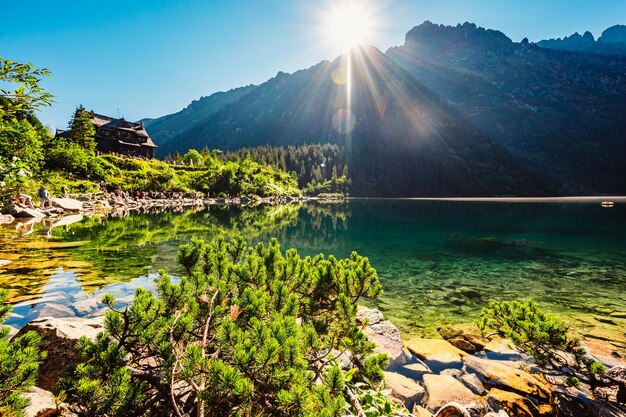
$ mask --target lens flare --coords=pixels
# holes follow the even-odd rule
[[[350,109],[340,109],[333,115],[333,126],[336,131],[342,134],[347,134],[351,133],[355,126],[356,122],[355,117],[353,113]]]
[[[342,1],[336,1],[330,4],[325,14],[325,19],[326,34],[329,39],[330,43],[337,47],[344,52],[360,44],[371,42],[372,33],[374,29],[374,14],[371,8],[365,0],[344,0]]]

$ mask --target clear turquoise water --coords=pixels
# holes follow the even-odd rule
[[[606,209],[597,204],[564,204],[409,201],[405,200],[354,200],[343,204],[312,204],[234,209],[214,208],[198,212],[147,214],[134,214],[119,218],[90,218],[67,226],[35,225],[29,234],[5,227],[0,230],[0,259],[11,259],[12,263],[0,270],[0,286],[10,288],[16,312],[8,324],[18,327],[39,314],[45,306],[64,306],[78,316],[99,314],[95,299],[110,290],[123,300],[129,300],[136,286],[150,287],[153,275],[160,267],[178,274],[174,259],[177,246],[195,236],[210,239],[220,236],[228,238],[240,234],[252,241],[264,241],[277,236],[284,248],[294,247],[307,256],[321,252],[343,257],[354,250],[369,257],[379,274],[386,293],[375,304],[407,334],[433,335],[439,325],[471,323],[487,301],[533,298],[546,308],[570,318],[578,331],[612,339],[616,347],[626,347],[626,320],[610,318],[615,324],[601,323],[613,313],[626,311],[626,205]]]

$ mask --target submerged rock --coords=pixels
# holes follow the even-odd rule
[[[36,385],[41,388],[48,390],[53,390],[60,377],[66,376],[66,367],[78,363],[78,356],[75,346],[79,338],[83,336],[94,339],[98,332],[103,331],[104,317],[82,320],[63,319],[47,317],[34,320],[29,323],[18,332],[16,337],[32,330],[41,337],[40,349],[47,352],[47,357],[40,365]]]

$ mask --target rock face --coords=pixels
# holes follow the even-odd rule
[[[467,355],[463,359],[466,368],[475,372],[480,376],[487,385],[506,389],[521,393],[537,396],[541,398],[548,399],[552,396],[549,389],[545,384],[526,372],[498,362],[479,358]]]
[[[450,402],[456,402],[462,404],[466,404],[472,402],[477,396],[460,382],[451,376],[447,375],[440,375],[428,374],[424,376],[424,387],[426,391],[424,402],[427,409],[434,412],[444,405]]]
[[[427,362],[428,365],[435,370],[439,369],[454,368],[459,368],[463,365],[461,359],[467,354],[463,351],[453,346],[445,340],[435,339],[421,339],[417,338],[406,341],[406,346],[408,350],[419,358]]]
[[[404,349],[404,345],[399,331],[395,325],[389,321],[384,321],[380,311],[363,308],[359,310],[359,320],[363,320],[367,319],[369,324],[365,327],[364,332],[369,339],[377,345],[375,352],[388,354],[390,363],[388,367],[395,368],[404,365],[410,360],[410,354]]]
[[[36,382],[37,386],[46,390],[52,390],[60,378],[65,375],[67,365],[78,364],[78,358],[75,346],[80,337],[85,336],[91,339],[95,338],[98,332],[103,331],[103,317],[93,319],[83,320],[60,319],[48,317],[34,320],[29,323],[18,332],[16,337],[32,330],[41,337],[40,349],[47,352],[47,358],[40,364],[38,377]]]
[[[404,405],[409,411],[415,404],[419,404],[425,393],[424,389],[418,383],[411,379],[394,372],[385,372],[385,386],[392,391],[391,397]]]

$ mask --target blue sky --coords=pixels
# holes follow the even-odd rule
[[[332,1],[287,0],[99,0],[31,0],[27,3],[0,0],[0,56],[18,61],[29,61],[40,67],[48,67],[54,76],[43,84],[56,96],[56,104],[40,113],[41,120],[53,128],[64,128],[78,103],[103,114],[116,115],[118,111],[129,120],[160,116],[180,110],[193,100],[211,93],[253,83],[261,83],[281,71],[291,72],[337,56],[337,51],[321,39],[319,11]],[[606,28],[615,24],[626,24],[626,1],[622,0],[405,0],[369,0],[370,6],[376,10],[377,29],[369,41],[384,51],[389,47],[402,44],[406,31],[425,20],[436,23],[453,24],[469,21],[484,27],[500,30],[517,42],[526,36],[533,41],[589,30],[597,37]]]

